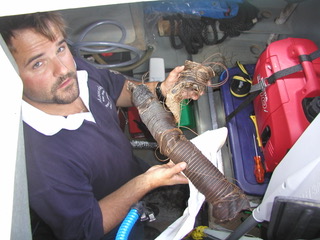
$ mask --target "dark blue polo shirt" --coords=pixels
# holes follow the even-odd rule
[[[80,95],[91,113],[77,114],[67,117],[47,115],[24,102],[23,107],[23,113],[27,170],[30,205],[37,213],[52,229],[59,239],[99,239],[103,236],[102,215],[98,204],[99,200],[114,191],[141,172],[139,164],[134,160],[130,143],[120,127],[115,103],[121,92],[125,80],[123,76],[106,70],[98,70],[83,61],[76,60],[78,70],[85,69],[88,74],[88,81],[84,80],[83,73],[79,79],[80,85]]]

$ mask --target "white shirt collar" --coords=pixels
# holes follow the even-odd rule
[[[28,103],[23,100],[22,103],[22,117],[23,121],[39,132],[45,135],[49,136],[53,135],[57,133],[63,129],[71,130],[75,130],[79,128],[82,124],[84,120],[95,122],[95,121],[90,111],[85,113],[79,113],[70,115],[66,117],[57,115],[51,115],[44,112],[34,107]],[[87,84],[88,78],[88,73],[82,69],[81,71],[77,71],[80,92],[80,96],[84,103],[88,110],[89,108],[89,92]]]

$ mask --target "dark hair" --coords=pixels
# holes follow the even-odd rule
[[[62,33],[63,36],[66,37],[66,24],[62,16],[57,12],[43,12],[39,13],[27,14],[22,15],[8,16],[0,18],[0,33],[11,51],[15,49],[12,47],[11,41],[15,36],[15,31],[19,30],[28,29],[33,29],[47,38],[52,41],[54,41],[56,36],[52,30],[52,26],[53,26]]]

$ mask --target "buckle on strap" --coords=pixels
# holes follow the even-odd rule
[[[263,91],[270,85],[268,84],[267,83],[267,82],[265,78],[261,78],[259,82],[256,84],[252,85],[249,92],[251,93],[254,92],[259,91]]]

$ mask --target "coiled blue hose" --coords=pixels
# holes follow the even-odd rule
[[[99,21],[92,24],[85,28],[80,35],[79,39],[75,42],[67,41],[72,47],[76,55],[82,58],[81,51],[97,54],[98,53],[109,52],[117,48],[126,49],[134,53],[135,57],[128,61],[115,64],[96,64],[92,62],[88,62],[98,68],[110,68],[127,66],[132,64],[138,62],[142,55],[140,50],[136,48],[129,45],[123,44],[126,36],[126,32],[124,27],[119,23],[112,20],[105,20],[103,21]],[[109,24],[114,25],[120,28],[122,34],[121,38],[119,42],[97,41],[83,41],[86,35],[93,29],[98,26],[102,25],[105,24]]]
[[[124,41],[126,37],[126,31],[124,27],[124,26],[117,22],[112,20],[102,20],[104,21],[99,21],[89,25],[82,31],[78,39],[78,42],[74,44],[77,48],[77,44],[78,44],[83,41],[83,40],[88,33],[93,29],[101,25],[108,24],[116,26],[121,30],[122,35],[119,41],[119,43],[124,43]],[[113,50],[117,48],[115,47],[111,47],[103,49],[95,49],[82,47],[81,49],[84,51],[89,51],[87,52],[93,51],[96,53],[100,53]]]
[[[116,236],[115,240],[127,240],[134,225],[138,219],[139,219],[140,215],[138,210],[133,208],[133,209],[130,210],[126,217],[121,224]]]

